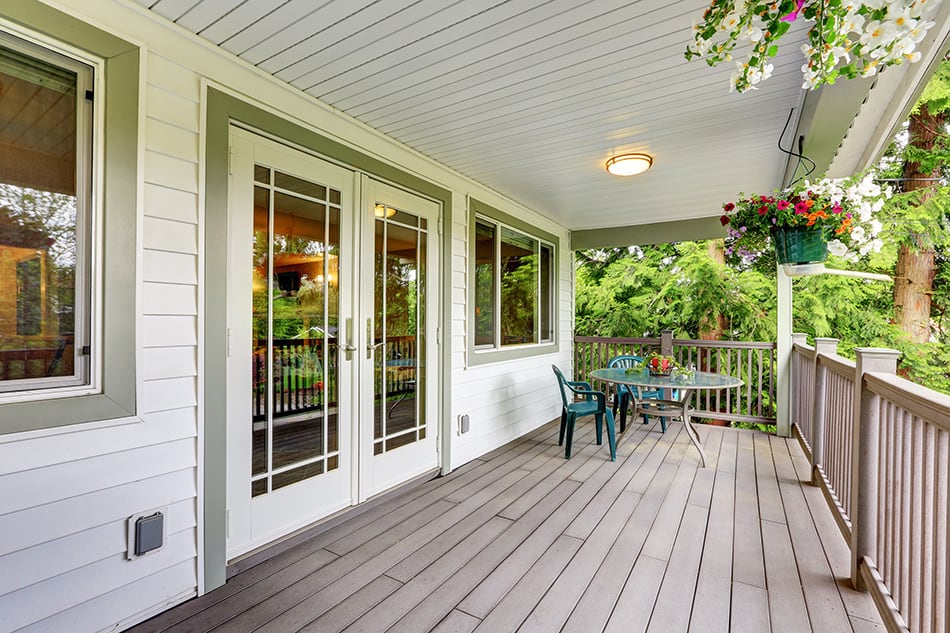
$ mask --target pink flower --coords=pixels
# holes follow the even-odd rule
[[[804,4],[804,0],[798,0],[796,9],[779,19],[782,21],[789,22],[794,22],[797,18],[799,13],[802,9]]]
[[[843,210],[839,203],[835,203],[831,209],[833,213],[838,214],[842,213]]]
[[[808,204],[804,201],[799,201],[795,206],[795,214],[806,214],[808,211]]]
[[[777,203],[777,208],[779,211],[783,211],[787,209],[790,205],[789,201],[783,200],[779,200]]]

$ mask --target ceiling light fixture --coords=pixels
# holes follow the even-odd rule
[[[634,153],[630,154],[623,154],[612,157],[606,163],[606,168],[609,173],[619,176],[630,176],[642,173],[649,169],[653,163],[653,157],[647,154],[641,153]]]
[[[384,205],[379,203],[375,204],[374,214],[376,218],[390,218],[395,215],[396,209]]]

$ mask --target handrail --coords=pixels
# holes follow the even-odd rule
[[[939,393],[898,376],[876,372],[867,372],[865,376],[865,385],[874,393],[891,402],[899,402],[901,407],[907,412],[914,416],[925,419],[942,430],[950,431],[950,395]]]

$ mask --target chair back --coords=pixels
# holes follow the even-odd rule
[[[567,382],[561,371],[557,366],[552,364],[552,368],[556,376],[558,383],[559,392],[561,396],[562,400],[562,404],[565,409],[568,405],[568,397],[565,391],[566,382]]]
[[[620,355],[610,360],[607,367],[614,368],[622,368],[627,369],[643,363],[645,361],[642,357],[634,355]]]

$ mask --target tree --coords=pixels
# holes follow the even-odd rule
[[[903,212],[896,214],[905,230],[898,234],[899,243],[893,294],[895,322],[912,343],[925,343],[932,339],[931,324],[932,296],[937,269],[936,248],[942,236],[941,221],[947,217],[938,206],[941,201],[935,183],[944,175],[944,167],[947,154],[947,118],[950,113],[950,63],[945,59],[924,91],[909,119],[909,137],[901,172],[904,203],[894,207]]]

